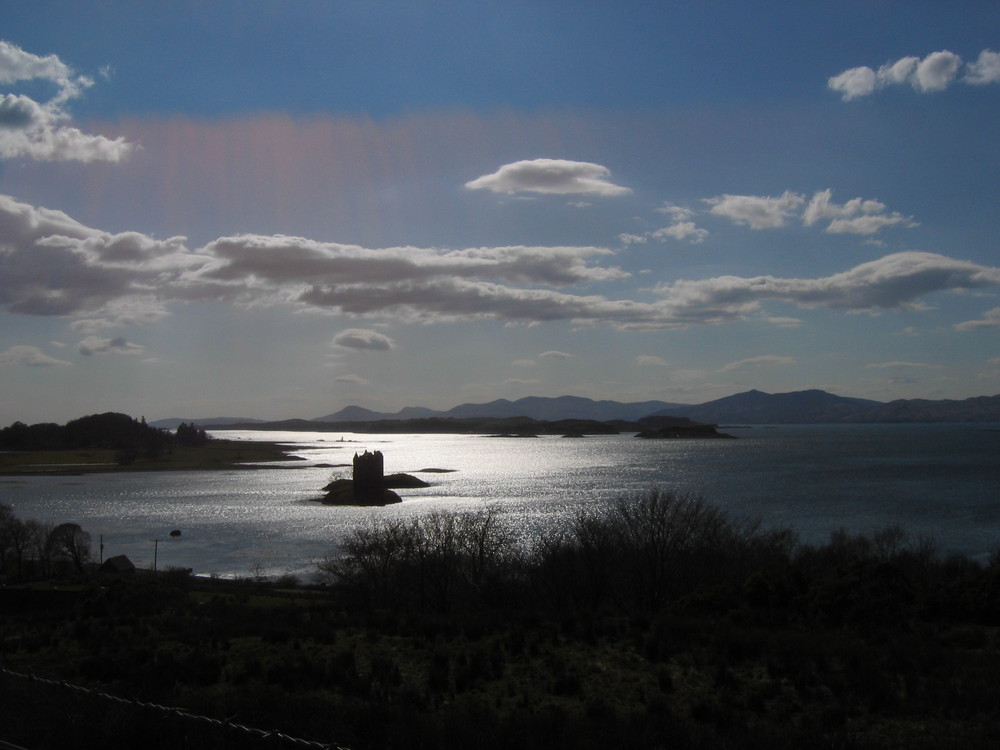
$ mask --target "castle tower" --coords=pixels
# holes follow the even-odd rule
[[[355,498],[371,500],[381,499],[384,493],[384,464],[382,452],[378,451],[371,453],[366,450],[362,455],[355,454],[353,461],[353,491]]]

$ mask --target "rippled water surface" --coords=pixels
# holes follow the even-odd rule
[[[0,502],[12,504],[19,518],[79,523],[93,536],[95,557],[102,536],[105,557],[125,553],[140,567],[169,566],[189,567],[202,574],[249,575],[256,573],[310,575],[314,560],[331,550],[351,527],[380,516],[405,517],[445,509],[469,510],[493,502],[525,537],[559,526],[587,504],[656,487],[698,492],[737,514],[761,519],[766,524],[794,527],[804,541],[821,541],[839,527],[868,532],[898,522],[912,534],[933,535],[943,549],[981,557],[1000,547],[1000,432],[997,425],[831,425],[734,428],[735,441],[646,441],[627,435],[567,439],[555,437],[524,439],[447,435],[372,435],[256,432],[220,433],[220,437],[291,442],[299,460],[257,469],[210,472],[112,473],[85,476],[17,477],[0,479]],[[386,471],[418,474],[431,488],[399,491],[405,502],[384,508],[336,508],[313,502],[333,474],[348,475],[352,454],[366,449],[383,451]],[[427,469],[448,469],[449,473],[423,472]]]

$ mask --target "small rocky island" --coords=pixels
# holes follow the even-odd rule
[[[355,454],[353,461],[353,479],[335,479],[323,488],[327,494],[317,501],[327,505],[374,506],[382,506],[401,502],[401,498],[393,489],[428,487],[428,483],[412,475],[400,473],[384,476],[384,455],[379,451],[370,452],[366,450],[363,454]]]

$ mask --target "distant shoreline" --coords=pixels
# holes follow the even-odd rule
[[[291,445],[276,442],[215,439],[203,446],[178,446],[156,458],[140,458],[125,464],[116,461],[116,451],[109,449],[77,449],[0,452],[0,476],[77,476],[85,474],[157,471],[195,471],[229,469],[242,469],[249,470],[262,468],[260,464],[304,460],[290,455]]]

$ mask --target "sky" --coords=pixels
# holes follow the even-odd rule
[[[174,0],[167,2],[36,0],[4,5],[0,39],[0,423],[60,421],[110,410],[148,418],[316,418],[353,404],[384,412],[533,396],[700,403],[754,388],[773,393],[818,388],[840,395],[876,399],[957,399],[1000,393],[1000,6],[994,2],[803,2],[541,0],[504,2]]]

